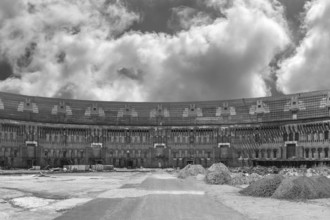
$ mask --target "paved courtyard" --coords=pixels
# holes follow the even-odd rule
[[[292,202],[280,200],[247,197],[238,195],[239,187],[212,185],[207,185],[196,178],[180,179],[159,169],[157,172],[143,173],[124,172],[94,173],[80,173],[52,174],[44,176],[36,175],[8,176],[0,176],[0,219],[112,219],[327,219],[330,214],[330,199],[313,200],[306,202]]]

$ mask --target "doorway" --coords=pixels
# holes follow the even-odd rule
[[[296,144],[288,144],[286,145],[287,149],[287,159],[289,159],[296,156]]]

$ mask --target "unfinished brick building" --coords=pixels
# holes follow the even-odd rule
[[[112,164],[116,167],[182,167],[189,163],[201,164],[206,167],[215,162],[221,161],[232,166],[259,164],[280,166],[305,164],[309,166],[321,163],[329,163],[330,159],[329,150],[329,123],[330,91],[318,91],[275,97],[256,98],[221,101],[162,103],[111,102],[89,101],[25,96],[6,93],[0,93],[0,167],[30,167],[34,165],[55,167],[70,164]]]

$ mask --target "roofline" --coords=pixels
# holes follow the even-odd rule
[[[123,104],[127,103],[138,104],[164,104],[191,103],[198,103],[219,102],[230,102],[237,101],[254,100],[272,98],[276,100],[277,99],[282,99],[286,97],[298,96],[318,95],[326,93],[330,93],[330,89],[326,90],[320,90],[305,92],[295,93],[272,96],[254,97],[244,98],[216,100],[212,100],[194,101],[195,100],[189,101],[176,101],[172,102],[166,101],[162,102],[158,101],[154,102],[150,101],[145,102],[125,101],[109,101],[99,100],[69,99],[53,97],[35,96],[19,94],[4,92],[0,91],[0,98],[2,94],[15,96],[27,98],[37,98],[53,100],[59,100],[64,101],[68,100],[73,101],[87,102],[108,103],[114,103]]]

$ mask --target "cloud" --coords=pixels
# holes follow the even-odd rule
[[[141,20],[138,12],[131,11],[119,1],[91,1],[77,0],[73,1],[25,0],[17,16],[6,19],[0,30],[0,51],[12,65],[16,78],[8,78],[0,83],[0,90],[31,95],[39,95],[55,97],[103,100],[142,101],[179,101],[221,99],[262,96],[269,94],[269,89],[266,82],[270,77],[269,63],[273,60],[274,56],[284,50],[290,43],[289,31],[283,15],[283,9],[277,1],[257,0],[242,1],[244,0],[226,1],[224,5],[210,0],[206,6],[217,12],[217,18],[186,7],[173,10],[180,15],[179,20],[184,27],[173,34],[132,31],[127,31],[134,23]],[[187,16],[197,19],[188,23]]]
[[[277,87],[285,93],[301,92],[314,90],[327,89],[329,88],[330,81],[329,74],[330,65],[329,61],[330,57],[330,2],[327,0],[316,0],[307,3],[305,7],[306,8],[306,12],[304,20],[304,27],[306,31],[306,34],[297,48],[293,56],[285,60],[280,64],[280,68],[277,75],[278,76]]]

